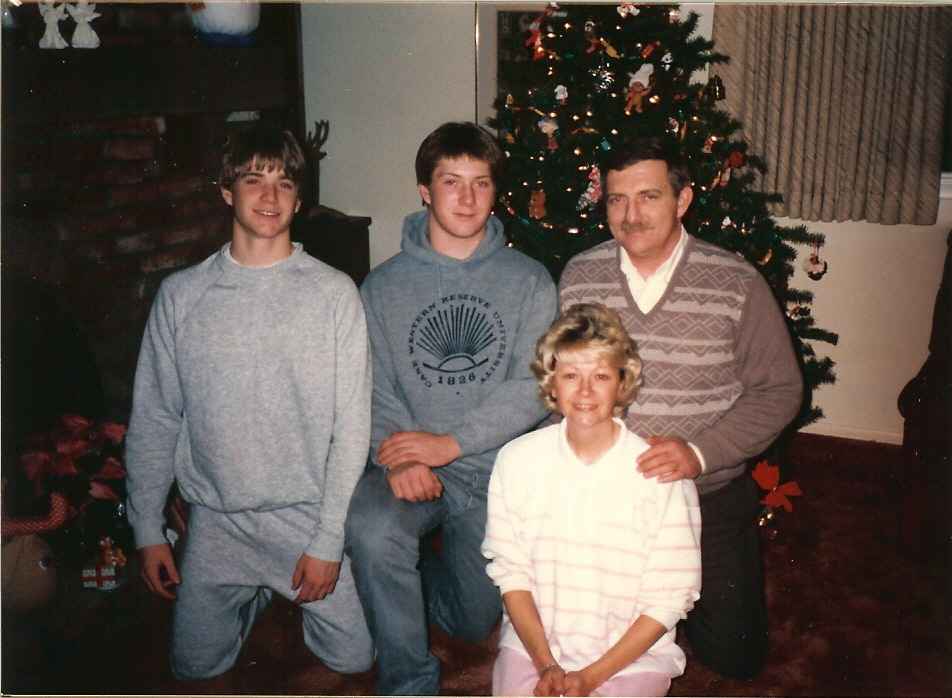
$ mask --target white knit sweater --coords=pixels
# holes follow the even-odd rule
[[[694,482],[683,480],[663,485],[638,473],[635,458],[649,446],[616,419],[622,431],[614,446],[593,465],[580,462],[567,442],[564,421],[514,439],[499,452],[490,482],[487,529],[482,551],[491,561],[486,570],[503,594],[515,590],[529,590],[538,608],[553,657],[567,670],[580,670],[605,654],[641,615],[647,615],[669,629],[645,655],[618,673],[662,672],[674,677],[683,673],[686,657],[674,641],[676,621],[683,619],[699,597],[701,580],[700,543],[700,511]],[[527,654],[507,615],[499,644]]]

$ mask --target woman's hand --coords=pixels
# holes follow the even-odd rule
[[[564,680],[564,696],[589,696],[596,687],[583,671],[573,671],[566,674]]]
[[[566,672],[557,664],[551,664],[543,669],[540,674],[540,678],[534,690],[534,696],[566,696],[565,683]]]

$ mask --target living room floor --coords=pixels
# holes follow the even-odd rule
[[[905,462],[899,447],[800,434],[793,440],[784,479],[798,481],[804,495],[794,498],[794,511],[778,513],[776,538],[764,541],[768,604],[771,621],[771,651],[765,671],[752,681],[722,679],[694,660],[687,645],[688,671],[672,683],[671,696],[722,696],[943,696],[952,695],[952,599],[950,592],[948,516],[950,502],[947,473],[927,477],[918,464]],[[184,684],[172,680],[166,657],[171,605],[149,595],[134,576],[115,592],[82,589],[78,576],[61,569],[58,594],[46,608],[22,616],[5,609],[2,620],[2,688],[3,694],[245,694],[268,695],[373,695],[374,671],[345,677],[330,671],[308,652],[300,636],[299,609],[280,599],[259,619],[235,668],[217,680]],[[479,645],[458,642],[433,629],[431,646],[443,664],[443,695],[486,695],[489,691],[496,636]]]

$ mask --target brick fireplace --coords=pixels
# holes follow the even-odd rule
[[[266,4],[256,42],[252,47],[205,46],[183,24],[184,5],[101,4],[96,8],[104,14],[94,25],[103,41],[99,49],[40,50],[36,46],[43,27],[34,4],[17,7],[16,26],[3,32],[2,226],[4,430],[26,401],[48,400],[50,396],[26,394],[58,360],[68,368],[77,347],[59,338],[54,326],[75,322],[74,340],[87,345],[102,387],[102,407],[112,416],[123,420],[128,415],[136,356],[149,307],[160,282],[169,272],[201,260],[227,240],[227,210],[214,183],[222,142],[250,113],[303,133],[297,5]],[[56,306],[55,318],[43,325],[48,305]],[[51,303],[39,307],[33,301],[42,294]],[[71,387],[62,385],[67,401]],[[29,321],[34,336],[26,337]]]

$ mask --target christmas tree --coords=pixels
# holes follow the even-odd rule
[[[807,270],[817,279],[826,269],[818,254],[824,237],[803,227],[778,227],[767,207],[781,201],[780,195],[754,190],[755,178],[766,166],[738,135],[741,124],[716,105],[724,96],[724,86],[716,76],[704,83],[691,81],[695,72],[730,59],[715,51],[713,42],[694,35],[699,16],[693,12],[683,18],[677,5],[551,5],[531,18],[516,55],[500,63],[499,82],[502,91],[490,126],[497,129],[508,160],[496,213],[503,219],[511,245],[544,263],[556,280],[570,257],[610,237],[601,202],[599,158],[620,142],[642,136],[667,136],[681,147],[691,168],[694,201],[683,220],[686,229],[697,237],[741,254],[762,272],[785,311],[802,363],[809,396],[817,385],[834,382],[831,359],[816,354],[811,341],[837,342],[837,335],[816,327],[811,313],[812,293],[789,287],[797,245],[812,247]],[[823,416],[808,397],[794,427],[799,428]]]

